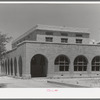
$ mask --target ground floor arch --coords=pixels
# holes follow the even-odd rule
[[[9,58],[8,60],[8,75],[10,75],[10,71],[9,62]]]
[[[18,61],[19,67],[19,76],[22,77],[22,57],[20,56]]]
[[[5,59],[5,72],[7,75],[7,61]]]
[[[31,71],[30,69],[31,75],[31,77],[46,77],[47,75],[48,59],[47,61],[47,59],[44,55],[40,54],[36,54],[36,55],[32,57],[30,64],[31,66],[30,65],[31,69],[30,67]]]
[[[88,61],[86,57],[82,55],[78,56],[77,56],[74,61],[74,71],[87,71],[87,67]]]
[[[57,57],[54,62],[55,66],[57,71],[69,71],[69,65],[70,61],[68,57],[65,55],[61,55],[57,56]]]
[[[14,62],[14,68],[15,76],[17,76],[17,61],[15,57]]]
[[[92,66],[92,71],[100,71],[100,56],[95,56],[92,60],[91,64]]]
[[[13,61],[11,57],[11,65],[10,63],[11,67],[11,75],[13,75]]]

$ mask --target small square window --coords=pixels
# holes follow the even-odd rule
[[[68,39],[66,38],[61,38],[61,43],[68,43]]]
[[[76,39],[76,43],[82,43],[82,39]]]
[[[51,37],[46,37],[45,40],[47,42],[53,42],[53,38]]]

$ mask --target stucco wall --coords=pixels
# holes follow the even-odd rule
[[[47,58],[48,62],[48,76],[62,76],[62,73],[64,78],[64,76],[67,77],[86,77],[99,76],[100,72],[92,72],[91,69],[91,62],[94,57],[98,55],[100,55],[100,46],[98,45],[99,46],[95,45],[82,45],[66,44],[67,45],[61,44],[52,44],[48,43],[50,44],[44,43],[36,43],[30,42],[32,43],[26,43],[26,60],[27,58],[26,64],[27,68],[27,72],[29,74],[30,72],[28,72],[29,70],[30,71],[30,63],[32,57],[37,54],[41,54],[45,56]],[[69,72],[57,72],[55,68],[54,62],[57,56],[63,54],[67,56],[70,60],[70,63]],[[85,72],[75,72],[74,70],[73,63],[76,57],[80,55],[84,55],[88,60],[88,64],[87,71]]]
[[[91,63],[92,59],[96,56],[100,56],[100,45],[90,45],[74,44],[69,44],[53,43],[45,43],[39,42],[27,41],[21,44],[14,50],[10,52],[5,55],[5,60],[11,60],[12,57],[13,61],[14,61],[15,56],[17,60],[17,69],[18,67],[18,60],[21,55],[23,64],[23,69],[22,73],[23,73],[22,77],[25,78],[23,77],[30,78],[31,76],[30,69],[31,67],[30,66],[32,57],[38,54],[40,54],[46,57],[48,61],[47,76],[50,77],[97,77],[99,76],[100,78],[100,72],[91,71]],[[66,70],[66,72],[58,71],[59,70],[55,67],[54,62],[57,56],[61,55],[61,54],[65,55],[69,58],[70,62],[69,69],[68,73]],[[88,70],[84,72],[80,71],[76,72],[74,71],[74,67],[73,63],[76,57],[80,55],[82,55],[86,57],[88,61],[87,69]],[[19,75],[18,71],[17,73],[17,77]]]

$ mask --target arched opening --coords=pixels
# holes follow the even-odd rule
[[[11,65],[10,63],[11,67],[11,75],[13,75],[13,62],[11,57]]]
[[[20,56],[18,61],[19,67],[19,76],[22,77],[22,57]]]
[[[31,77],[46,77],[47,75],[47,70],[48,62],[45,56],[41,55],[42,54],[38,54],[34,56],[33,56],[31,60],[31,65],[30,63],[31,67]]]
[[[5,75],[5,64],[3,60],[3,72]]]
[[[100,71],[100,56],[97,56],[93,58],[92,63],[92,71]]]
[[[5,71],[7,75],[7,61],[5,59]]]
[[[69,58],[64,55],[59,55],[55,60],[54,65],[55,63],[55,71],[69,71],[69,66],[70,60],[68,59]]]
[[[81,55],[77,57],[76,57],[74,61],[74,71],[87,71],[87,67],[88,61],[86,57],[82,55]]]
[[[10,74],[10,70],[9,69],[10,69],[9,64],[9,60],[8,58],[8,76]]]
[[[4,61],[1,61],[1,73],[4,73]]]
[[[15,76],[17,76],[17,61],[15,57],[14,62],[14,68]]]

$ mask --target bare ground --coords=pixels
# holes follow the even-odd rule
[[[52,78],[54,79],[49,79],[45,77],[34,78],[28,79],[19,79],[11,77],[5,76],[1,76],[0,79],[0,87],[3,88],[71,88],[76,87],[77,89],[76,85],[83,86],[83,87],[98,88],[100,87],[100,78],[69,78],[65,79],[67,78],[61,79],[63,78],[59,79],[56,79]],[[62,84],[55,84],[49,83],[46,81],[51,81],[60,83],[64,83],[64,85]]]

